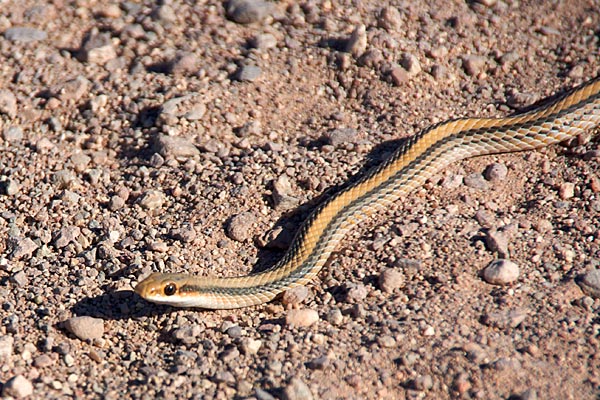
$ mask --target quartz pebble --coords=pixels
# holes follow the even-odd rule
[[[104,333],[104,320],[87,316],[82,316],[80,317],[73,317],[64,322],[67,330],[68,330],[81,340],[92,340],[101,338]]]
[[[503,259],[498,259],[489,264],[483,271],[483,277],[485,281],[491,284],[504,285],[512,283],[518,279],[520,271],[518,265],[509,260]]]
[[[4,383],[2,390],[2,397],[12,397],[18,399],[24,398],[31,395],[33,392],[33,384],[27,379],[23,375],[18,375],[13,377]]]
[[[286,316],[286,324],[295,326],[300,327],[308,327],[319,321],[319,316],[317,311],[310,309],[296,309],[294,310],[289,310]]]

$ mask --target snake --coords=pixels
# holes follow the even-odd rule
[[[298,231],[288,250],[280,260],[266,270],[236,277],[221,277],[199,276],[183,273],[153,273],[136,285],[135,292],[147,301],[179,307],[197,307],[207,309],[230,309],[262,304],[270,301],[283,292],[309,283],[315,278],[348,231],[375,213],[385,209],[423,184],[451,163],[477,156],[533,150],[575,138],[600,124],[600,76],[565,92],[547,99],[528,111],[500,118],[457,118],[435,124],[404,140],[388,159],[353,183],[317,206]]]

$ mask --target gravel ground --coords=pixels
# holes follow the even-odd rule
[[[400,140],[435,122],[459,116],[505,116],[596,76],[600,66],[598,1],[525,1],[507,0],[395,2],[323,0],[301,2],[136,0],[123,2],[3,0],[0,15],[0,387],[3,396],[19,398],[132,398],[379,399],[384,398],[597,399],[600,385],[600,219],[600,150],[590,134],[566,145],[531,152],[478,158],[453,165],[406,199],[353,230],[313,284],[265,305],[227,312],[175,309],[146,303],[131,291],[134,284],[153,270],[234,276],[272,265],[313,207],[363,170],[381,161]]]

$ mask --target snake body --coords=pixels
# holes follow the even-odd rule
[[[574,137],[600,124],[600,76],[529,112],[503,118],[467,118],[451,120],[432,126],[404,141],[389,159],[356,182],[320,205],[304,223],[284,257],[272,267],[261,272],[239,277],[203,277],[186,274],[173,274],[153,273],[136,286],[135,291],[146,300],[175,306],[214,309],[230,309],[260,304],[269,301],[282,292],[308,283],[316,276],[338,244],[350,229],[374,213],[385,208],[414,189],[421,186],[431,177],[452,162],[476,156],[529,150],[548,146]]]

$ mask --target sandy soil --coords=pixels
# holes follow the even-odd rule
[[[409,197],[351,232],[308,291],[261,306],[231,311],[186,310],[153,305],[134,295],[131,286],[153,271],[236,276],[273,264],[310,210],[342,184],[383,159],[403,139],[436,122],[463,116],[505,116],[596,76],[600,66],[598,1],[394,1],[384,8],[381,1],[250,2],[236,11],[215,0],[106,2],[89,0],[41,2],[4,0],[0,5],[0,376],[3,396],[38,398],[277,398],[300,399],[372,398],[589,399],[598,397],[600,381],[600,300],[582,289],[579,280],[595,271],[600,262],[598,141],[586,140],[533,152],[479,158],[454,164]],[[504,287],[487,283],[480,272],[491,262],[504,256],[519,266],[518,278]],[[492,164],[507,176],[489,180],[482,177]],[[293,309],[317,311],[298,315],[290,316]]]

